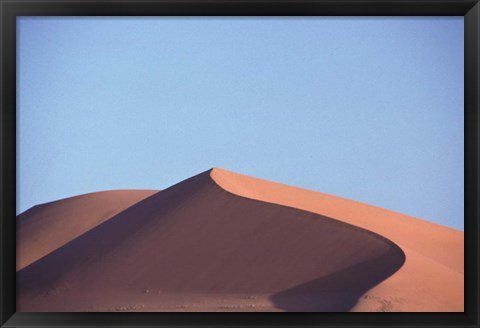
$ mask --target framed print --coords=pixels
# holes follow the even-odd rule
[[[1,327],[72,326],[319,326],[427,326],[478,327],[478,243],[479,4],[475,1],[156,1],[5,1],[1,1],[2,81],[1,306]]]

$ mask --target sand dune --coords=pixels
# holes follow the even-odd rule
[[[219,169],[213,169],[181,182],[161,192],[140,192],[130,198],[131,202],[118,201],[117,212],[102,212],[104,208],[75,206],[76,217],[91,218],[80,230],[68,210],[74,207],[63,200],[50,204],[48,216],[31,212],[27,221],[37,221],[41,229],[30,228],[30,233],[18,234],[19,249],[31,264],[17,272],[17,311],[463,311],[463,260],[463,233],[379,208],[340,198],[249,177]],[[44,248],[43,255],[26,256],[52,229],[57,237],[64,231],[70,231],[61,243]],[[58,218],[52,226],[45,222],[49,216]],[[93,203],[98,204],[95,194],[89,194]]]
[[[144,190],[116,190],[86,194],[35,206],[19,215],[16,222],[17,242],[17,271],[23,268],[84,233],[141,200],[158,191]]]
[[[289,186],[243,175],[221,169],[213,169],[212,178],[223,188],[235,194],[253,199],[279,204],[318,213],[377,233],[387,238],[399,246],[406,255],[406,262],[399,271],[364,295],[352,311],[369,311],[384,309],[409,312],[413,311],[426,312],[464,312],[464,232],[370,205],[322,193]]]

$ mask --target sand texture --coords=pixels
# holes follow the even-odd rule
[[[463,232],[350,200],[258,179],[215,168],[183,181],[162,191],[115,191],[95,193],[57,201],[32,208],[19,216],[17,226],[17,311],[25,312],[48,311],[222,311],[463,311]]]
[[[19,215],[16,222],[17,244],[17,271],[43,257],[101,223],[109,219],[137,202],[158,191],[142,190],[117,190],[86,194],[35,206]]]

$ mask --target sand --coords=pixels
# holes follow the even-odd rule
[[[279,204],[318,213],[377,233],[389,239],[401,248],[406,255],[406,262],[399,271],[364,294],[352,311],[375,311],[380,310],[414,312],[464,312],[464,232],[370,205],[322,193],[271,182],[235,173],[221,169],[213,169],[212,178],[223,188],[235,194],[253,199]]]
[[[101,201],[96,198],[102,193],[85,195],[93,206],[67,204],[68,199],[50,203],[48,215],[30,209],[18,219],[26,222],[33,221],[42,229],[29,228],[30,233],[19,234],[18,243],[25,264],[17,273],[17,311],[243,311],[463,311],[463,233],[458,231],[364,204],[324,194],[257,179],[215,168],[183,181],[160,192],[148,191],[122,192],[123,197],[116,197],[115,211],[104,211],[104,205],[115,201]],[[48,234],[59,237],[45,246],[40,242]],[[43,250],[33,256],[28,253],[37,246]]]
[[[159,191],[145,190],[116,190],[112,191],[97,192],[68,198],[53,202],[35,206],[19,215],[16,222],[17,242],[17,271],[36,261],[96,226],[112,217],[137,202]]]

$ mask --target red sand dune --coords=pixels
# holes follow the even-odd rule
[[[159,191],[143,190],[118,190],[114,191],[95,192],[35,206],[19,215],[16,222],[17,244],[17,271],[32,263],[108,219],[148,196]]]
[[[463,311],[463,260],[463,233],[386,210],[336,197],[248,177],[219,169],[213,169],[181,182],[161,192],[139,197],[135,204],[119,200],[118,212],[101,222],[97,219],[83,226],[81,233],[71,234],[61,243],[49,247],[47,252],[17,273],[17,311],[427,311]],[[61,205],[64,199],[50,209],[50,216],[55,218],[57,235],[76,223]],[[49,231],[48,224],[43,229],[19,236],[19,246],[32,239],[30,249]],[[29,220],[43,221],[49,218],[31,213]],[[76,206],[76,214],[83,213],[82,206]]]
[[[399,246],[406,255],[406,262],[398,272],[368,292],[352,310],[357,311],[369,311],[373,309],[401,311],[438,312],[464,312],[464,232],[370,205],[322,193],[271,182],[219,169],[212,171],[212,178],[221,186],[232,193],[250,198],[297,208],[321,214],[377,233],[387,238]]]

